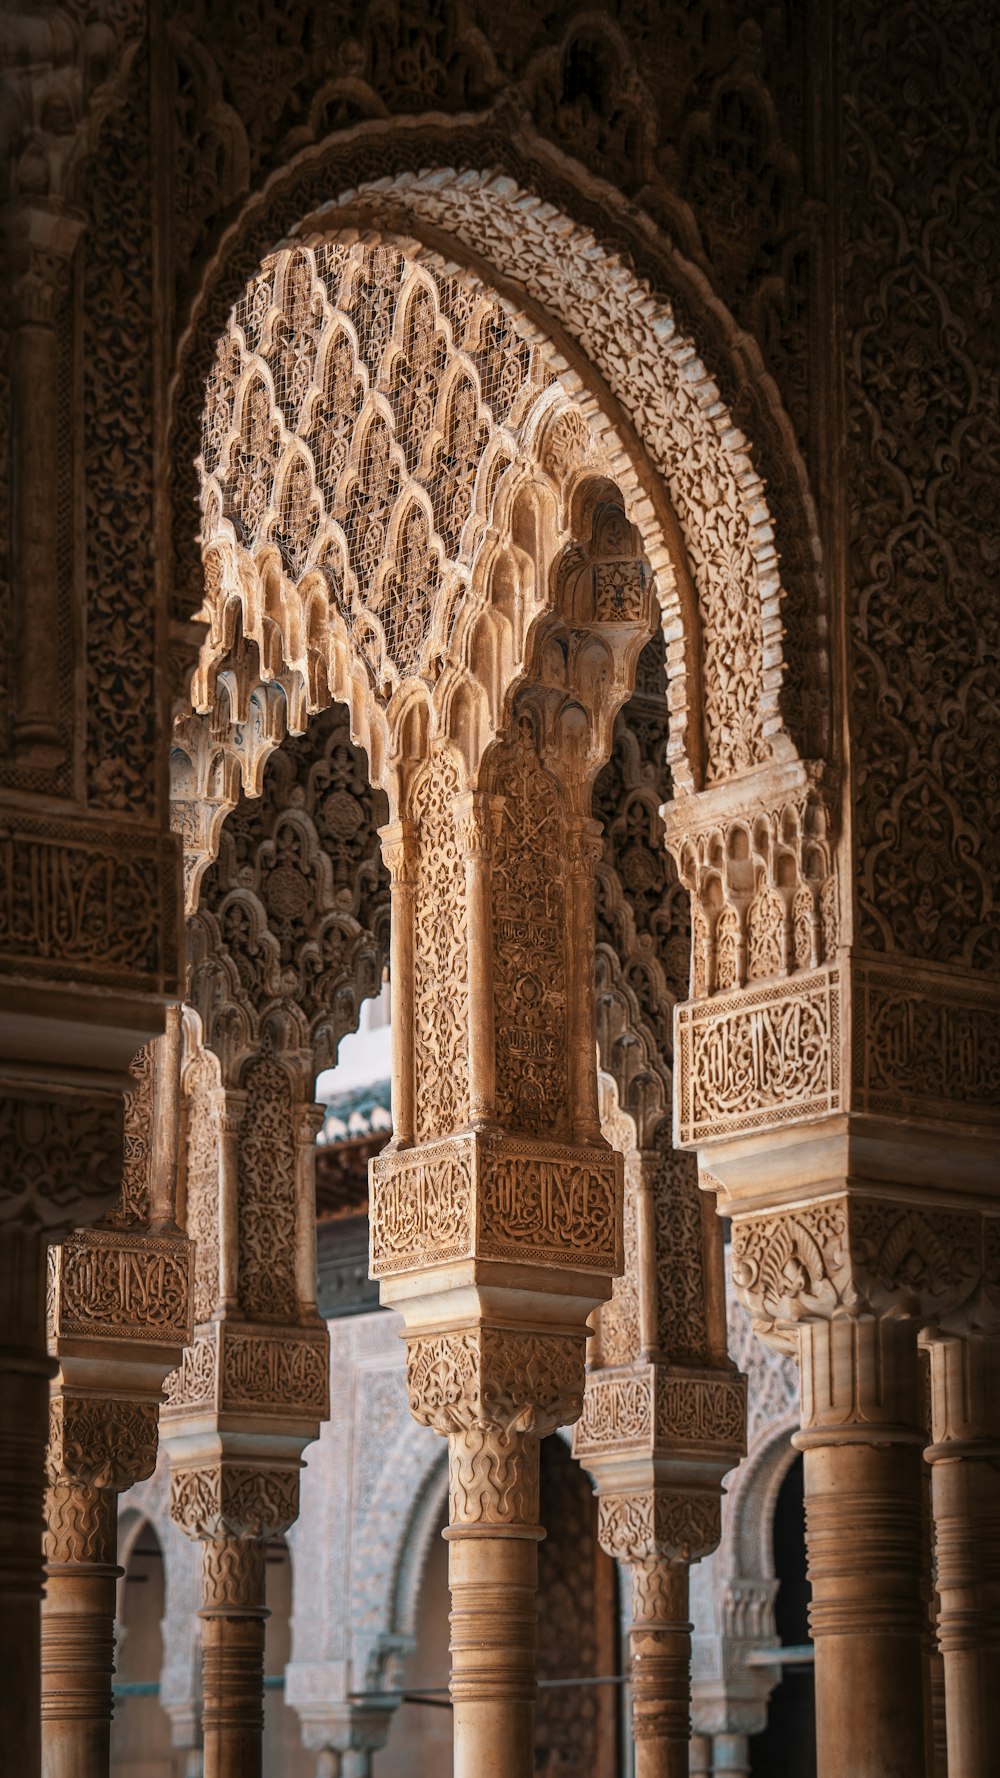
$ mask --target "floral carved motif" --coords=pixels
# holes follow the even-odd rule
[[[721,1501],[717,1495],[651,1490],[633,1493],[603,1493],[599,1495],[599,1535],[602,1547],[616,1559],[632,1563],[644,1561],[656,1556],[687,1562],[697,1561],[717,1546],[721,1533]]]
[[[504,1125],[533,1134],[563,1135],[566,1111],[566,867],[567,843],[557,782],[540,764],[532,724],[523,719],[513,740],[502,749],[493,780],[496,794],[504,799],[502,817],[492,851],[493,959],[494,972],[497,1112]]]
[[[156,1464],[157,1448],[158,1404],[111,1398],[84,1397],[64,1390],[52,1403],[47,1464],[50,1487],[63,1482],[81,1483],[92,1489],[120,1492],[151,1475]]]
[[[424,1140],[444,1134],[468,1122],[468,959],[464,869],[451,805],[459,789],[456,765],[446,753],[441,753],[425,767],[414,792],[413,813],[419,825],[415,926],[415,959],[414,974],[417,1135]]]
[[[299,1470],[225,1462],[220,1464],[174,1469],[171,1479],[171,1518],[190,1536],[197,1538],[262,1538],[282,1536],[299,1515]]]
[[[946,984],[929,976],[916,986],[911,971],[906,976],[860,963],[853,971],[856,1040],[853,1065],[855,1090],[866,1109],[892,1113],[934,1110],[945,1117],[994,1122],[1000,1106],[1000,1004],[995,991],[971,980]]]
[[[294,1087],[289,1072],[271,1054],[265,1053],[249,1064],[242,1077],[247,1106],[239,1125],[239,1306],[249,1319],[294,1319],[298,1302],[295,1269],[295,1240],[297,1217],[296,1130],[294,1115]]]

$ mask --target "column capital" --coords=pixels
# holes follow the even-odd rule
[[[451,806],[459,842],[465,857],[488,859],[500,830],[507,801],[507,797],[480,790],[464,790],[454,797]]]
[[[5,246],[10,279],[9,285],[11,318],[15,327],[28,324],[51,326],[69,291],[71,262],[84,227],[83,217],[71,215],[59,203],[13,200],[0,211],[0,236]]]
[[[414,887],[419,859],[418,822],[408,817],[381,826],[378,830],[384,863],[393,887]]]
[[[721,1500],[717,1483],[712,1490],[685,1489],[674,1484],[642,1487],[620,1492],[602,1492],[598,1498],[598,1534],[601,1547],[612,1557],[629,1565],[697,1562],[717,1547],[721,1534]]]
[[[237,1457],[187,1464],[176,1462],[171,1477],[170,1517],[186,1534],[196,1540],[241,1539],[266,1539],[284,1535],[298,1516],[300,1463],[293,1466],[241,1460]]]
[[[157,1460],[158,1403],[118,1397],[96,1398],[62,1390],[52,1399],[47,1457],[47,1477],[50,1488],[67,1483],[81,1483],[91,1488],[117,1494],[152,1475]]]

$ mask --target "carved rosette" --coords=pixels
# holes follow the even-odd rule
[[[407,1386],[410,1409],[416,1419],[449,1439],[452,1530],[475,1531],[506,1524],[531,1529],[538,1518],[538,1441],[561,1424],[572,1422],[581,1412],[584,1380],[584,1337],[582,1332],[530,1332],[481,1325],[465,1329],[407,1337]]]

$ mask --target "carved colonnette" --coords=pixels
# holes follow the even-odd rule
[[[574,1430],[574,1452],[597,1483],[602,1545],[631,1569],[632,1609],[630,1636],[637,1771],[645,1777],[686,1773],[690,1730],[690,1626],[688,1622],[688,1566],[713,1548],[719,1537],[721,1480],[745,1449],[745,1385],[727,1356],[721,1241],[698,1186],[696,1166],[672,1147],[669,1126],[674,1007],[692,971],[688,896],[665,849],[659,807],[670,786],[665,750],[667,726],[663,640],[655,636],[640,656],[634,694],[617,718],[611,759],[596,783],[595,804],[605,822],[604,854],[598,866],[598,1022],[604,1134],[625,1157],[624,1272],[599,1314],[581,1419]]]
[[[132,1067],[133,1087],[125,1102],[122,1184],[116,1206],[98,1226],[75,1230],[49,1252],[48,1344],[59,1368],[51,1387],[44,1550],[47,1581],[42,1613],[42,1766],[47,1778],[62,1778],[107,1768],[109,1753],[118,1494],[151,1474],[155,1465],[161,1388],[192,1336],[192,1251],[175,1220],[180,1014],[175,1007],[168,1016],[167,1034],[141,1052]]]

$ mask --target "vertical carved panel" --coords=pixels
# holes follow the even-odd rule
[[[187,1114],[186,1172],[187,1232],[194,1245],[194,1319],[196,1323],[207,1320],[213,1312],[219,1291],[219,1127],[221,1093],[219,1087],[217,1063],[203,1052],[189,1066],[183,1079]]]
[[[420,1140],[449,1132],[468,1122],[468,971],[465,875],[451,805],[459,789],[457,770],[449,755],[440,753],[426,766],[414,793],[413,812],[419,826],[415,929],[415,991],[416,1133]]]
[[[296,1198],[295,1133],[292,1103],[292,1084],[288,1074],[266,1051],[244,1070],[242,1084],[248,1098],[239,1134],[239,1307],[244,1314],[255,1319],[294,1319],[297,1307],[295,1268]]]
[[[539,763],[532,723],[523,718],[513,741],[500,750],[494,789],[506,800],[493,858],[494,985],[498,1116],[507,1126],[535,1134],[559,1134],[565,1121],[567,1096],[566,1059],[566,848],[558,785]]]

